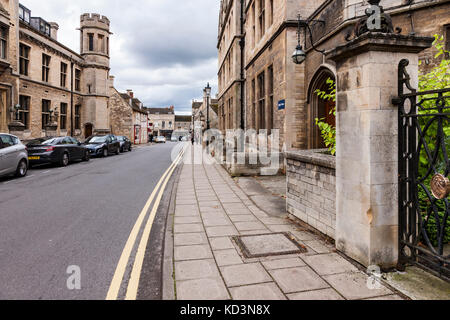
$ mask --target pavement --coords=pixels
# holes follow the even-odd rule
[[[318,235],[288,219],[280,207],[275,211],[275,205],[267,207],[268,195],[281,196],[275,189],[260,188],[250,181],[240,180],[237,184],[219,164],[188,164],[184,163],[174,193],[173,204],[169,212],[168,227],[166,237],[163,279],[164,287],[163,298],[167,300],[287,300],[360,300],[364,299],[383,300],[402,300],[408,298],[391,287],[369,277],[360,266],[335,251],[334,246]],[[262,187],[265,183],[258,182]],[[274,185],[269,182],[265,185]]]
[[[132,229],[153,190],[164,172],[172,163],[171,152],[175,145],[170,143],[151,146],[139,146],[130,153],[125,153],[103,159],[92,159],[88,162],[74,163],[65,168],[46,166],[34,168],[24,179],[0,178],[0,299],[21,299],[104,300],[123,250]],[[80,267],[81,285],[80,289],[68,288],[67,282],[72,273],[70,266]],[[150,240],[149,251],[158,252],[158,235],[162,232],[157,216]],[[134,255],[135,249],[128,264],[119,298],[123,298]],[[151,275],[144,274],[142,280],[147,281]]]

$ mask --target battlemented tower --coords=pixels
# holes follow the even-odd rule
[[[110,22],[107,17],[96,14],[82,14],[80,20],[80,52],[85,61],[81,84],[83,92],[87,92],[84,100],[83,113],[85,121],[84,126],[84,133],[99,133],[106,133],[110,132],[109,118],[108,113],[109,84],[110,56]]]

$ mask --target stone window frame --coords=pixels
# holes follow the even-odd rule
[[[6,25],[2,23],[0,23],[0,59],[6,60],[7,58],[8,60],[8,39],[9,27]]]
[[[97,35],[98,41],[98,46],[99,50],[101,53],[105,53],[106,49],[105,40],[105,36],[103,34],[99,34]]]
[[[274,126],[273,111],[274,113],[274,79],[273,64],[267,68],[268,77],[267,75],[267,83],[268,109],[268,114],[267,112],[268,120],[268,126],[267,124],[268,133],[270,134]]]
[[[78,105],[75,105],[74,125],[75,130],[81,130],[81,111],[82,105],[80,104],[76,104]]]
[[[19,110],[19,119],[25,126],[25,130],[29,130],[30,128],[30,117],[31,97],[29,96],[23,95],[19,95],[19,104],[21,107]]]
[[[255,0],[252,4],[252,36],[253,36],[252,47],[253,49],[256,45],[256,10]]]
[[[93,51],[95,50],[94,45],[94,33],[89,33],[87,34],[88,38],[88,51]]]
[[[443,26],[444,31],[445,45],[445,50],[450,51],[450,24],[447,24]],[[446,56],[447,59],[450,59],[450,54],[447,53]]]
[[[259,39],[261,39],[264,35],[265,34],[266,20],[265,13],[266,15],[265,8],[265,0],[259,0],[259,9],[258,16],[259,34]]]
[[[257,105],[258,115],[257,128],[258,130],[262,129],[266,129],[266,88],[265,86],[266,82],[265,71],[262,71],[257,77]]]
[[[75,91],[81,91],[81,70],[79,69],[75,69]]]
[[[268,26],[272,26],[273,25],[274,11],[274,0],[269,0],[269,21]]]
[[[67,80],[67,74],[68,64],[61,62],[60,67],[60,85],[61,87],[66,88]]]
[[[48,83],[49,81],[50,72],[51,56],[48,55],[44,53],[42,53],[42,81]]]
[[[27,76],[29,75],[29,71],[30,55],[31,47],[22,43],[19,43],[19,73],[22,75]]]
[[[257,128],[256,119],[256,79],[254,78],[253,77],[251,86],[252,96],[252,110],[251,114],[252,118],[251,121],[253,130]]]
[[[60,129],[63,130],[67,130],[67,118],[68,104],[63,102],[61,102],[60,105]]]
[[[41,115],[42,115],[41,119],[42,129],[45,130],[46,125],[49,121],[50,120],[50,116],[51,100],[43,99],[42,100],[42,104]]]

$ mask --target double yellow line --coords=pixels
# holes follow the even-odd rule
[[[136,300],[138,291],[139,282],[148,241],[154,220],[165,189],[175,169],[182,159],[184,154],[185,149],[183,149],[175,160],[162,176],[149,198],[146,204],[140,214],[135,224],[127,241],[121,256],[107,294],[106,300],[117,300],[128,262],[142,225],[153,201],[156,196],[156,200],[153,205],[151,212],[144,229],[137,251],[127,289],[125,300]]]

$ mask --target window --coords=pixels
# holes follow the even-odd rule
[[[8,30],[9,30],[6,26],[0,25],[0,58],[3,59],[7,59],[7,48]]]
[[[0,139],[1,148],[6,148],[11,147],[18,144],[18,141],[11,136],[9,135],[2,135],[1,134]]]
[[[19,98],[19,103],[21,107],[21,109],[19,111],[19,116],[20,122],[21,122],[25,125],[25,129],[28,130],[30,127],[29,119],[30,105],[30,97],[20,95]]]
[[[273,128],[273,124],[274,96],[274,85],[273,70],[273,66],[268,67],[268,100],[269,98],[268,105],[268,122],[269,126],[267,129],[271,130]]]
[[[233,98],[230,98],[229,105],[228,123],[229,129],[232,129],[233,128],[233,124],[232,117],[234,107],[233,102]]]
[[[253,39],[252,43],[253,47],[255,46],[256,42],[256,17],[255,4],[253,1],[252,8],[252,19],[253,17],[252,26],[252,33]]]
[[[43,82],[47,82],[49,81],[49,77],[50,65],[51,57],[45,54],[43,54],[42,57],[42,80]]]
[[[76,91],[80,91],[81,85],[81,70],[77,69],[75,69],[75,89]]]
[[[94,51],[94,34],[90,33],[88,33],[88,41],[89,41],[88,45],[89,51]]]
[[[19,47],[20,62],[19,69],[21,75],[23,75],[28,76],[29,70],[29,59],[30,47],[27,46],[23,44],[20,44]]]
[[[252,82],[252,119],[252,125],[253,129],[256,129],[256,86],[255,79],[253,79]]]
[[[31,11],[25,7],[21,5],[19,5],[19,16],[20,20],[29,24],[30,23],[30,19]]]
[[[66,87],[67,71],[67,64],[61,62],[61,73],[60,86],[62,87]]]
[[[81,130],[81,105],[76,105],[75,108],[75,123],[74,125],[76,130]]]
[[[258,130],[260,129],[264,129],[266,128],[265,123],[265,79],[264,72],[258,76],[258,103],[259,125]]]
[[[106,40],[107,55],[109,55],[109,37],[107,37]]]
[[[450,51],[450,25],[446,25],[445,28],[445,49],[446,51]],[[448,60],[450,57],[450,56],[448,53],[446,57]]]
[[[271,0],[269,2],[269,24],[267,25],[271,26],[273,23],[273,13],[274,7],[273,9],[274,2],[275,1]]]
[[[50,119],[50,107],[51,101],[47,100],[42,100],[42,129],[44,130],[47,124],[49,123]]]
[[[265,0],[259,0],[259,36],[261,39],[265,32]]]
[[[100,50],[100,52],[105,53],[105,43],[104,36],[99,34],[98,37],[98,42]]]
[[[164,130],[165,127],[165,123],[167,122],[163,121],[162,122],[162,127]]]
[[[67,103],[61,103],[60,108],[60,129],[62,130],[66,130],[67,128]]]

